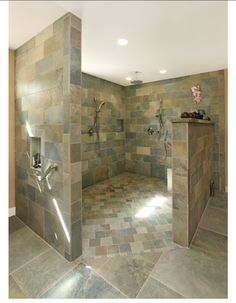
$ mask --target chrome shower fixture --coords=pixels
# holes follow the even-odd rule
[[[132,85],[136,85],[141,84],[144,82],[142,80],[138,80],[138,74],[141,72],[135,71],[136,77],[136,79],[135,80],[131,80],[130,82]]]
[[[101,108],[105,103],[103,100],[98,107],[97,106],[96,113],[99,113],[101,110]]]
[[[98,114],[101,110],[102,106],[106,103],[104,101],[100,101],[100,102],[99,106],[96,106],[95,112],[94,123],[93,125],[88,131],[89,136],[92,136],[94,132],[97,132],[98,134],[97,126],[97,122]],[[98,101],[96,97],[94,97],[94,101],[96,105],[97,100]]]

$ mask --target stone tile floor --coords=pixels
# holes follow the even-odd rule
[[[85,255],[71,263],[67,261],[45,242],[26,226],[16,217],[10,217],[10,232],[9,243],[10,247],[9,270],[9,298],[16,298],[227,298],[227,234],[227,197],[223,194],[217,193],[215,197],[210,199],[190,248],[171,247],[157,251],[153,250],[136,253],[120,253],[113,256],[108,255],[90,256]]]
[[[83,226],[82,230],[83,244],[83,255],[90,257],[95,256],[129,255],[144,252],[162,251],[176,246],[172,241],[172,204],[170,194],[167,192],[165,183],[160,179],[128,173],[122,173],[122,174],[83,189]]]

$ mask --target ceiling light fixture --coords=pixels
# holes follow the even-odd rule
[[[164,69],[163,69],[159,71],[161,74],[165,74],[167,71]]]
[[[128,40],[124,38],[120,39],[116,42],[120,45],[123,46],[124,46],[128,44]]]
[[[133,79],[130,77],[126,77],[127,82],[128,81],[131,81]]]

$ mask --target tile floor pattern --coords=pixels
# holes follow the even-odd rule
[[[71,263],[66,260],[20,221],[17,217],[10,217],[10,232],[9,243],[10,247],[9,270],[9,298],[16,298],[227,298],[227,234],[227,197],[223,194],[218,194],[210,199],[201,221],[197,232],[190,249],[176,247],[158,251],[141,252],[136,254],[89,257],[85,255]],[[206,226],[206,217],[208,222]],[[210,217],[214,214],[214,218]]]
[[[176,246],[172,241],[172,204],[170,194],[167,192],[165,183],[160,179],[129,173],[124,173],[99,183],[83,189],[83,226],[82,230],[83,236],[83,255],[90,257],[95,256],[129,255],[144,252],[159,251]]]

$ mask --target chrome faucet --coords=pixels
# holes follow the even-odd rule
[[[55,163],[54,163],[50,165],[46,170],[42,176],[41,173],[38,171],[34,171],[32,175],[32,176],[36,178],[36,180],[41,182],[42,181],[47,178],[47,177],[54,169],[57,170],[58,165]]]

